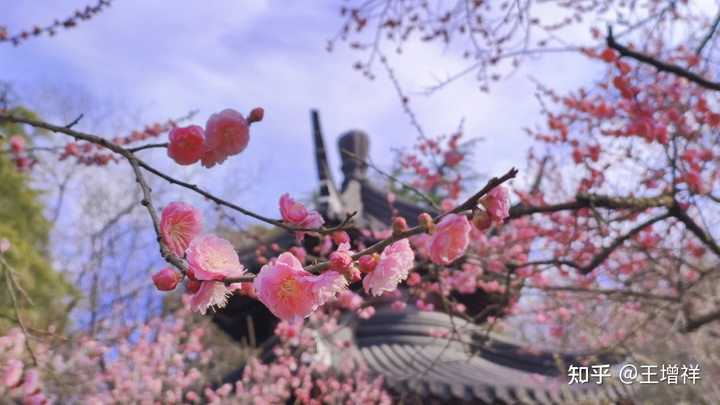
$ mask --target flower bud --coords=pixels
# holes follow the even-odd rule
[[[398,216],[393,219],[392,230],[393,228],[393,234],[398,234],[403,232],[407,230],[408,228],[407,222],[404,217]]]
[[[431,234],[434,232],[435,228],[435,224],[432,217],[428,213],[424,212],[418,216],[418,222],[422,227],[426,229],[427,234]]]
[[[249,125],[253,123],[262,121],[264,116],[264,109],[259,107],[252,109],[247,119]]]
[[[352,258],[347,252],[343,251],[334,251],[329,256],[329,266],[332,270],[341,271],[346,269],[351,266],[352,262]]]
[[[349,243],[350,241],[350,237],[347,232],[343,231],[337,231],[333,232],[332,237],[333,241],[338,245],[342,244],[343,243]]]
[[[377,253],[371,255],[367,255],[360,257],[358,261],[361,273],[370,273],[374,270],[377,265],[379,261],[380,257]]]
[[[166,268],[155,273],[152,277],[153,282],[158,290],[163,291],[169,291],[174,290],[181,279],[182,275],[178,272],[170,268]]]
[[[22,136],[18,135],[13,135],[10,139],[10,146],[13,153],[16,154],[21,153],[25,148],[26,143],[24,138]]]

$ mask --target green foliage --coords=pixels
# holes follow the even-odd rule
[[[44,329],[50,325],[62,329],[67,319],[66,302],[77,294],[70,284],[65,281],[62,275],[53,269],[49,261],[49,237],[50,225],[43,215],[43,208],[39,200],[39,193],[29,186],[27,175],[17,171],[14,164],[7,153],[0,153],[0,238],[7,238],[13,247],[2,256],[5,262],[0,273],[0,333],[15,324],[16,314],[9,290],[9,283],[6,272],[13,271],[15,279],[24,292],[16,291],[17,302],[21,309],[21,316],[27,325],[39,329]],[[26,135],[18,125],[2,124],[0,130],[5,139],[12,135]],[[0,150],[7,151],[7,142],[1,142]],[[26,110],[16,110],[21,115],[30,115]]]

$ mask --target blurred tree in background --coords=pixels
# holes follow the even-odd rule
[[[21,136],[29,144],[30,140],[19,125],[4,123],[0,125],[2,140],[0,158],[0,225],[0,238],[6,238],[13,248],[3,254],[2,271],[0,277],[0,333],[15,325],[19,314],[26,326],[36,329],[46,329],[52,326],[57,330],[63,330],[67,320],[67,303],[78,294],[61,274],[53,269],[49,255],[49,233],[51,226],[43,214],[43,208],[39,200],[40,192],[32,188],[27,175],[16,168],[17,164],[8,152],[9,139],[13,136]],[[28,111],[18,109],[14,112],[27,116],[34,115]],[[13,300],[17,302],[17,311]]]

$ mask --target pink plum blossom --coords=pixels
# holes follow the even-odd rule
[[[366,293],[370,292],[372,295],[379,296],[385,292],[394,291],[399,283],[407,278],[410,270],[414,264],[414,253],[407,238],[405,238],[392,244],[383,250],[377,265],[373,271],[365,276],[363,280],[363,286]]]
[[[232,293],[232,289],[228,288],[224,283],[213,281],[200,281],[200,288],[192,296],[190,300],[191,309],[204,315],[209,308],[223,308],[227,303],[229,298]]]
[[[215,235],[208,234],[194,238],[187,249],[187,258],[192,276],[196,279],[202,281],[222,281],[228,277],[237,277],[242,276],[245,272],[245,268],[240,262],[236,251],[232,244],[228,241]]]
[[[160,228],[163,240],[172,253],[180,257],[184,256],[185,251],[191,242],[202,231],[202,218],[200,212],[189,204],[178,202],[173,202],[167,205],[161,214]]]
[[[443,218],[437,226],[436,232],[432,235],[429,243],[430,257],[434,263],[442,265],[448,265],[463,255],[469,243],[469,235],[471,230],[471,226],[465,215],[449,214]]]
[[[306,271],[298,259],[290,253],[284,252],[275,261],[262,267],[253,283],[259,300],[265,304],[271,312],[281,319],[286,320],[299,320],[307,317],[320,306],[324,304],[347,286],[344,276],[334,271],[327,271],[320,275],[314,275]]]
[[[211,115],[206,124],[205,131],[206,136],[205,149],[205,153],[202,158],[202,165],[208,168],[223,162],[227,157],[241,153],[247,146],[249,142],[249,128],[248,123],[242,114],[232,109],[226,109],[218,113]]]
[[[281,196],[279,203],[281,215],[284,221],[293,224],[298,224],[303,222],[307,217],[309,212],[305,206],[301,203],[292,199],[288,193],[286,193]]]
[[[486,196],[481,199],[481,203],[485,208],[492,221],[497,224],[501,224],[505,218],[509,216],[510,203],[509,198],[509,190],[504,186],[500,185],[492,189]]]
[[[322,217],[318,212],[309,210],[301,203],[291,198],[289,194],[286,193],[281,196],[279,204],[282,217],[285,222],[303,228],[318,228],[324,224],[324,221]]]
[[[11,245],[10,241],[6,238],[0,238],[0,254],[4,253],[10,250],[11,246]]]
[[[294,200],[288,193],[284,193],[281,197],[279,201],[280,212],[283,220],[287,223],[300,228],[305,228],[310,229],[319,228],[325,223],[322,217],[317,211],[309,210],[301,203],[295,200]],[[298,239],[302,239],[304,235],[304,232],[297,232]]]
[[[214,235],[205,235],[194,238],[187,250],[187,258],[190,269],[189,275],[200,282],[199,287],[192,297],[190,302],[192,310],[205,314],[208,308],[214,307],[221,308],[225,306],[229,297],[234,290],[242,289],[242,283],[236,283],[226,286],[222,281],[228,278],[236,278],[245,275],[245,268],[239,261],[236,251],[230,242]]]
[[[200,160],[204,151],[205,135],[202,127],[196,125],[192,125],[187,127],[177,127],[171,130],[169,134],[169,143],[167,149],[167,155],[180,165],[188,165],[193,164]]]

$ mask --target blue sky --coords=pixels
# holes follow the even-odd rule
[[[339,172],[334,141],[341,132],[353,128],[365,129],[371,136],[371,157],[384,166],[391,165],[391,148],[412,146],[417,134],[402,111],[398,98],[380,66],[376,66],[377,80],[370,81],[351,68],[353,63],[364,56],[350,50],[341,42],[331,54],[325,48],[327,40],[335,36],[341,24],[338,1],[305,2],[272,0],[228,1],[199,2],[182,0],[170,2],[122,0],[95,18],[55,37],[30,40],[20,47],[0,46],[0,79],[12,82],[26,99],[35,100],[50,89],[50,97],[43,96],[39,108],[62,113],[64,120],[86,112],[85,129],[118,129],[103,121],[109,113],[96,111],[98,103],[118,107],[115,115],[131,115],[135,124],[181,116],[190,110],[199,109],[196,121],[201,125],[210,114],[230,106],[244,112],[257,105],[266,108],[266,120],[254,129],[250,148],[219,170],[175,169],[181,175],[201,175],[211,189],[226,193],[228,178],[245,185],[262,180],[262,187],[252,187],[252,192],[232,196],[251,208],[274,214],[277,196],[284,191],[307,196],[315,187],[315,169],[312,161],[308,114],[311,107],[320,109],[335,174]],[[473,77],[453,83],[431,97],[413,96],[413,105],[427,134],[451,132],[464,119],[467,136],[485,138],[476,151],[478,171],[489,174],[498,173],[513,165],[522,168],[530,141],[521,128],[540,122],[530,75],[569,90],[588,79],[587,63],[576,56],[550,56],[533,63],[533,70],[523,69],[494,87],[489,94],[479,92]],[[419,93],[436,79],[465,68],[464,60],[438,46],[410,44],[402,57],[391,56],[402,84],[410,94]],[[42,25],[81,6],[85,1],[48,1],[19,2],[3,0],[3,20],[10,32],[36,24]],[[85,102],[67,103],[53,92],[83,94]],[[164,160],[161,152],[152,158]]]

